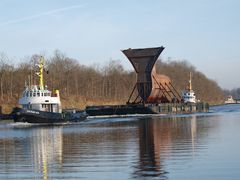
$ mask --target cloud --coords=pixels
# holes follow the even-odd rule
[[[33,15],[25,17],[20,18],[13,20],[8,21],[0,23],[0,26],[2,26],[18,23],[27,21],[31,20],[45,16],[55,14],[60,12],[69,11],[67,10],[82,8],[86,6],[86,4],[83,4],[79,5],[75,5],[61,8],[55,9],[48,11]]]

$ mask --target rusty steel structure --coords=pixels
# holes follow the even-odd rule
[[[135,103],[152,104],[166,103],[175,102],[181,102],[181,97],[172,84],[169,77],[165,75],[157,74],[155,64],[159,56],[165,48],[163,47],[157,47],[155,48],[133,49],[127,49],[122,51],[126,56],[129,60],[133,66],[137,75],[137,81],[132,91],[128,100],[127,104],[137,104]],[[136,89],[138,91],[134,97]]]

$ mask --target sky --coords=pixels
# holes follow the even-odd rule
[[[211,79],[216,81],[223,89],[231,89],[240,87],[240,79],[238,75],[240,64],[240,0],[220,0],[216,1],[206,0],[199,0],[195,1],[191,0],[123,0],[119,1],[109,0],[23,0],[0,0],[0,52],[3,52],[13,59],[18,59],[19,63],[25,57],[37,54],[52,55],[55,50],[59,50],[69,57],[78,59],[80,64],[88,65],[99,64],[103,64],[112,59],[120,61],[126,69],[133,69],[130,63],[120,50],[131,48],[139,48],[165,46],[165,49],[161,55],[162,61],[173,60],[186,60]]]

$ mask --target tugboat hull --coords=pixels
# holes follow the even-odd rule
[[[77,122],[84,121],[87,117],[88,116],[86,112],[84,111],[69,112],[61,113],[46,112],[44,111],[32,110],[20,108],[15,108],[12,114],[13,114],[13,116],[14,122],[18,122],[37,123],[47,123],[51,124],[69,122]]]

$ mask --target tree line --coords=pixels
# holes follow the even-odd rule
[[[136,82],[136,75],[134,70],[125,70],[120,61],[116,60],[112,60],[103,65],[95,65],[87,66],[80,64],[78,60],[68,57],[59,51],[55,51],[51,57],[45,59],[46,63],[46,68],[44,72],[44,76],[45,82],[50,90],[59,89],[63,104],[64,107],[80,107],[82,108],[87,105],[116,104],[122,104],[126,102]],[[23,91],[26,84],[38,84],[37,77],[33,74],[36,69],[36,64],[40,57],[40,55],[33,55],[17,64],[13,64],[14,59],[9,59],[4,53],[0,53],[0,105],[5,105],[11,107],[16,106],[17,102]],[[185,88],[188,82],[189,74],[190,70],[193,74],[193,87],[197,95],[197,98],[211,103],[220,103],[223,99],[224,94],[222,90],[215,81],[209,79],[186,61],[171,61],[165,62],[161,60],[157,60],[157,70],[160,74],[164,74],[170,77],[175,88],[180,92]]]

